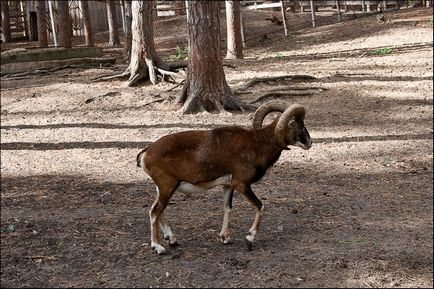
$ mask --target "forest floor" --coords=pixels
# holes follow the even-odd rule
[[[235,194],[230,226],[233,243],[222,246],[218,237],[223,218],[223,194],[220,187],[203,194],[175,195],[166,211],[169,222],[181,246],[174,248],[166,247],[168,254],[160,257],[151,251],[148,211],[156,195],[154,183],[136,165],[136,156],[143,146],[169,133],[231,125],[251,126],[252,112],[182,115],[173,100],[182,88],[168,82],[153,86],[147,83],[135,88],[123,88],[124,79],[98,83],[93,78],[125,69],[121,63],[112,68],[67,69],[45,74],[1,79],[1,287],[433,287],[433,42],[432,9],[404,9],[386,15],[389,21],[383,23],[372,16],[312,28],[305,26],[283,37],[281,30],[267,33],[264,29],[275,30],[269,21],[264,20],[266,12],[245,13],[247,46],[244,60],[231,61],[224,71],[232,89],[253,78],[286,75],[311,75],[311,80],[292,79],[256,84],[238,97],[245,102],[251,102],[264,93],[282,86],[310,92],[284,97],[286,101],[304,104],[307,110],[305,123],[313,139],[313,147],[307,151],[297,148],[283,152],[277,163],[253,189],[265,205],[263,220],[252,251],[247,251],[243,239],[253,220],[255,211],[242,196]],[[162,55],[171,55],[176,46],[186,42],[185,18],[179,16],[156,29],[156,45]],[[290,23],[309,19],[309,13],[290,15]],[[121,56],[121,48],[111,49],[104,47],[106,53]]]

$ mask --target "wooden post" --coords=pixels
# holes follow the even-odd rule
[[[383,0],[383,11],[386,11],[387,9],[387,1],[385,0]]]
[[[24,36],[27,37],[28,35],[28,24],[25,18],[26,12],[25,13],[24,8],[23,1],[20,1],[20,8],[21,16],[22,14],[21,20],[24,25]]]
[[[361,3],[362,7],[362,11],[364,14],[366,10],[365,7],[365,1],[363,0],[361,1],[362,5]]]
[[[315,27],[315,9],[313,0],[310,0],[311,13],[312,17],[312,27]]]
[[[280,1],[281,7],[282,19],[284,27],[284,32],[285,36],[288,36],[287,22],[285,9],[285,5],[284,0],[282,0]]]
[[[240,11],[240,27],[241,35],[242,43],[242,47],[245,48],[246,46],[245,38],[244,33],[243,23],[243,19],[241,11],[241,8]]]
[[[340,5],[339,0],[336,0],[337,14],[337,15],[338,22],[342,22],[341,21]]]
[[[55,21],[55,16],[54,9],[53,4],[54,6],[54,2],[55,1],[52,0],[48,1],[49,5],[49,9],[50,13],[51,23],[53,38],[54,46],[57,47],[58,47],[57,35]]]
[[[187,21],[188,23],[189,13],[189,5],[190,7],[189,2],[188,0],[185,0],[185,4],[186,14]]]

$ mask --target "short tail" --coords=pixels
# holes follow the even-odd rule
[[[144,148],[141,152],[139,152],[136,158],[137,163],[137,167],[142,167],[143,169],[144,163],[144,154],[149,147]]]

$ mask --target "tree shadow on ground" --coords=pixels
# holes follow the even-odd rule
[[[221,189],[215,189],[206,194],[189,197],[179,194],[175,194],[167,211],[167,218],[182,245],[177,248],[170,248],[168,256],[155,256],[149,248],[149,222],[147,212],[155,197],[155,189],[150,181],[127,183],[100,182],[78,175],[42,175],[23,177],[2,177],[1,230],[2,286],[67,287],[95,286],[102,287],[149,286],[226,287],[241,286],[254,287],[345,285],[348,279],[362,273],[371,274],[381,271],[386,278],[373,285],[386,285],[393,281],[387,274],[394,273],[402,277],[401,284],[405,285],[407,273],[421,273],[423,277],[432,267],[432,165],[411,175],[404,171],[374,172],[369,173],[337,171],[333,174],[317,165],[306,163],[303,170],[297,170],[289,163],[284,163],[267,175],[262,182],[253,187],[267,207],[262,224],[253,252],[248,252],[242,240],[253,220],[254,211],[241,195],[236,194],[231,222],[233,244],[226,246],[219,243],[217,235],[221,225],[223,212],[223,194]],[[380,260],[383,267],[379,269]]]

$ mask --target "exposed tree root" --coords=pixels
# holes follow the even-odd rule
[[[203,111],[251,111],[258,108],[252,104],[273,96],[281,97],[290,96],[302,96],[315,94],[315,92],[296,92],[281,91],[286,89],[297,90],[317,90],[322,89],[317,87],[309,88],[295,88],[291,86],[285,86],[273,89],[273,90],[262,95],[255,100],[247,104],[242,102],[231,95],[246,93],[245,90],[254,85],[261,82],[277,81],[281,80],[306,81],[316,80],[317,78],[307,75],[281,75],[283,76],[263,77],[253,78],[246,83],[234,89],[231,93],[226,93],[225,97],[213,99],[210,97],[206,100],[200,99],[199,97],[192,95],[188,95],[188,82],[185,82],[182,91],[177,97],[176,102],[183,105],[183,113],[193,113]]]
[[[183,85],[185,83],[185,79],[183,80],[182,81],[171,88],[165,91],[169,92],[178,87],[181,85]]]
[[[314,94],[314,92],[288,92],[277,91],[273,92],[270,92],[263,94],[256,99],[250,102],[252,104],[263,100],[272,97],[284,97],[303,96],[310,96]]]
[[[161,74],[163,82],[166,78],[170,78],[173,82],[176,82],[174,76],[178,74],[178,72],[174,72],[165,70],[157,67],[157,70],[159,74]]]
[[[148,64],[148,69],[137,69],[133,76],[131,76],[132,72],[131,71],[130,66],[123,72],[119,74],[111,75],[105,75],[97,77],[92,79],[92,81],[107,81],[115,79],[120,79],[125,78],[129,76],[130,77],[125,85],[125,86],[130,87],[135,85],[141,80],[148,77],[154,85],[157,81],[157,77],[160,77],[163,81],[169,79],[176,83],[174,76],[178,74],[179,72],[169,66],[163,64],[158,66],[152,65],[152,69]]]
[[[152,104],[152,103],[161,102],[165,100],[164,98],[161,98],[148,102],[141,106],[146,106]]]
[[[115,95],[120,95],[120,92],[116,91],[112,91],[110,92],[109,92],[99,96],[89,98],[84,102],[87,104],[92,102],[97,99],[101,99],[106,97],[117,96]]]
[[[299,91],[309,90],[316,91],[320,91],[329,90],[326,88],[314,86],[310,87],[289,86],[279,86],[275,88],[268,89],[269,92],[280,91],[286,91],[290,90]]]
[[[176,100],[177,103],[183,105],[182,110],[184,114],[195,113],[205,111],[211,112],[232,111],[252,111],[258,108],[253,105],[244,103],[233,96],[231,89],[227,85],[223,92],[215,92],[216,96],[212,97],[208,92],[206,100],[200,97],[203,92],[198,91],[194,91],[194,94],[188,95],[189,81],[185,81],[183,88],[181,92],[178,96]]]
[[[105,75],[97,77],[92,79],[92,81],[106,81],[119,78],[123,78],[127,77],[130,73],[129,66],[125,71],[119,74],[111,75]]]
[[[234,89],[233,92],[234,94],[238,94],[238,93],[247,89],[252,86],[256,85],[256,84],[261,82],[276,81],[282,80],[303,81],[307,81],[316,80],[317,78],[307,75],[281,75],[283,76],[264,77],[260,77],[254,78],[250,80],[246,83]]]
[[[173,71],[173,70],[184,69],[188,67],[188,61],[171,61],[173,62],[169,62],[165,63],[165,66],[160,66],[164,69],[168,70]],[[236,67],[232,64],[223,62],[223,66],[229,67],[235,69]]]
[[[2,78],[11,80],[14,79],[22,79],[24,76],[41,74],[45,74],[53,72],[64,69],[73,68],[82,68],[86,69],[89,68],[93,68],[96,66],[94,65],[76,65],[70,64],[72,65],[65,65],[57,67],[46,69],[37,69],[29,71],[19,73],[2,75]]]
[[[236,99],[231,96],[227,96],[224,101],[221,101],[213,99],[209,99],[205,101],[200,101],[198,97],[190,97],[189,98],[182,108],[182,113],[187,114],[201,112],[206,111],[211,112],[234,111],[253,111],[257,109],[257,107],[250,104],[246,104]]]
[[[305,87],[285,86],[278,86],[280,87],[273,88],[268,90],[268,92],[261,95],[257,98],[254,100],[250,102],[252,104],[261,101],[270,97],[282,97],[305,96],[310,96],[324,90],[328,90],[326,88],[318,87]]]
[[[141,80],[147,76],[146,72],[144,70],[140,70],[135,73],[131,75],[130,76],[129,80],[124,84],[125,87],[129,87],[133,86],[139,82]]]

